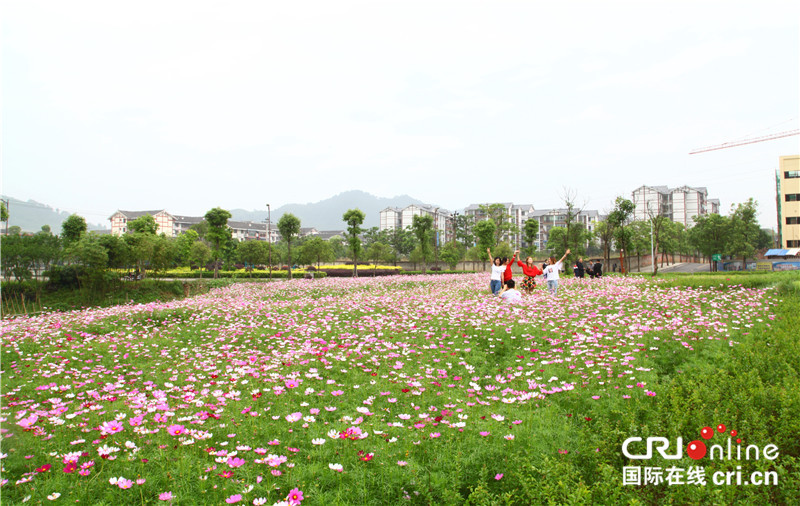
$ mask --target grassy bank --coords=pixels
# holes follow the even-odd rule
[[[114,283],[102,290],[76,289],[68,288],[52,289],[44,282],[39,281],[15,282],[3,282],[2,287],[2,317],[24,314],[35,314],[47,311],[66,311],[88,307],[105,307],[130,303],[144,303],[173,300],[205,293],[211,289],[228,285],[234,281],[230,280],[170,281],[154,279],[147,279],[136,281],[122,281]]]

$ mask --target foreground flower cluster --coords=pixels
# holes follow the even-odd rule
[[[645,399],[659,394],[644,381],[649,368],[636,366],[641,355],[657,354],[662,346],[691,353],[700,341],[729,339],[730,334],[771,318],[770,301],[763,290],[733,289],[726,291],[664,289],[639,279],[564,280],[560,299],[553,299],[542,289],[512,307],[489,295],[485,275],[396,278],[303,280],[265,284],[238,284],[186,301],[88,310],[4,321],[2,325],[2,495],[14,498],[105,497],[109,501],[227,502],[300,504],[320,483],[297,478],[304,467],[332,479],[351,473],[382,473],[413,466],[415,460],[468,440],[472,444],[526,444],[514,434],[529,421],[532,406],[550,396],[569,393],[602,403],[604,398]],[[514,471],[498,466],[491,471],[494,482]]]

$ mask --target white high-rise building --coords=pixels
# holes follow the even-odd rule
[[[719,199],[708,199],[708,193],[706,187],[695,187],[683,186],[671,189],[666,186],[649,186],[643,185],[632,192],[634,206],[633,221],[640,221],[648,220],[652,214],[663,216],[675,222],[683,224],[687,228],[691,228],[694,224],[694,217],[719,212]]]
[[[429,215],[433,220],[433,227],[436,234],[437,244],[441,245],[451,240],[450,234],[452,233],[452,221],[453,217],[451,212],[445,209],[425,204],[412,204],[404,208],[387,208],[380,211],[379,230],[390,230],[410,228],[413,223],[413,217]]]

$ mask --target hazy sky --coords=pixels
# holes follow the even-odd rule
[[[763,226],[775,227],[775,173],[779,156],[800,153],[799,136],[689,156],[693,148],[799,128],[800,1],[539,2],[531,1],[235,1],[217,2],[164,0],[129,2],[4,0],[2,16],[2,192],[15,198],[30,199],[82,214],[91,222],[105,222],[116,209],[162,209],[178,214],[199,215],[214,207],[255,209],[318,201],[353,188],[384,197],[404,194],[454,210],[475,203],[509,201],[545,208],[560,206],[564,188],[571,188],[589,209],[610,209],[613,199],[642,185],[705,186],[726,212],[731,204],[752,197],[759,201]]]

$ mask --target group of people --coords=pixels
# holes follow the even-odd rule
[[[584,278],[585,274],[589,274],[591,279],[602,277],[602,264],[598,261],[592,264],[591,260],[588,266],[583,264],[583,259],[579,258],[575,265],[573,267],[573,271],[576,278]]]
[[[560,278],[559,271],[563,270],[563,261],[570,252],[569,248],[558,261],[552,256],[546,259],[541,268],[535,265],[532,257],[528,256],[524,262],[517,260],[519,250],[515,251],[511,259],[504,257],[493,257],[488,247],[487,252],[492,263],[491,269],[490,286],[492,293],[509,302],[515,302],[522,299],[522,293],[516,289],[516,283],[513,279],[512,267],[515,263],[522,268],[524,279],[519,283],[526,295],[530,295],[537,285],[536,276],[543,276],[551,295],[557,296],[558,282]],[[592,278],[602,276],[602,266],[598,261],[587,269],[580,257],[574,268],[576,277],[583,278],[587,270]]]

